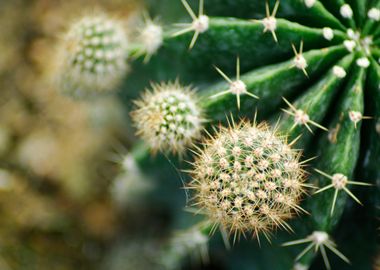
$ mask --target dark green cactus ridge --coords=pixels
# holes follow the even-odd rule
[[[295,234],[291,235],[285,232],[273,232],[272,245],[263,242],[260,250],[255,242],[238,244],[224,260],[228,268],[235,262],[239,251],[245,259],[230,269],[290,269],[298,261],[294,269],[307,269],[314,264],[314,270],[324,266],[336,269],[370,269],[376,247],[374,239],[360,229],[363,223],[370,224],[365,228],[375,234],[376,207],[380,202],[380,87],[380,25],[379,16],[380,0],[283,0],[279,1],[247,0],[207,0],[198,7],[198,1],[181,2],[186,6],[183,10],[185,26],[165,27],[163,45],[144,65],[144,56],[139,56],[132,64],[131,72],[125,83],[125,90],[120,94],[129,106],[134,88],[141,90],[151,81],[161,82],[178,79],[184,84],[191,84],[198,88],[199,106],[203,109],[207,122],[204,128],[213,134],[212,126],[226,123],[226,116],[253,118],[256,110],[259,119],[269,121],[292,141],[297,139],[293,147],[304,150],[304,160],[315,157],[306,169],[309,173],[307,184],[315,186],[300,205],[311,214],[296,216],[290,224]],[[150,166],[157,161],[150,157],[149,146],[140,144],[135,158],[142,171],[149,170],[150,175],[164,166],[157,156],[161,166]],[[367,253],[355,252],[349,244],[350,240],[341,239],[349,230],[363,236],[362,241],[355,244],[366,246]],[[302,246],[280,247],[281,243],[292,241],[297,239],[306,239],[303,243],[318,245],[322,257],[311,247],[297,258]],[[343,224],[354,211],[371,213],[367,219]],[[260,268],[270,253],[283,263],[273,268]],[[214,229],[207,225],[197,231],[207,236]],[[352,261],[352,268],[339,261],[339,257],[347,262]],[[183,252],[177,256],[177,265],[187,252]],[[251,253],[245,254],[242,250],[248,246]],[[156,8],[168,2],[154,4]],[[168,176],[157,174],[157,179]],[[160,15],[165,19],[169,14]],[[236,58],[240,60],[237,67]],[[192,160],[190,152],[188,158]]]

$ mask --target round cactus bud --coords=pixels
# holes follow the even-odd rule
[[[286,229],[290,229],[285,221],[292,216],[294,211],[304,210],[298,205],[302,195],[305,191],[304,176],[302,165],[299,161],[300,153],[293,149],[287,144],[286,139],[273,131],[264,123],[258,125],[243,121],[238,125],[228,128],[223,128],[212,138],[205,142],[204,148],[195,161],[193,171],[193,179],[190,185],[190,189],[195,190],[196,205],[201,206],[211,220],[229,231],[239,234],[244,234],[251,231],[255,237],[261,232],[266,236],[275,227],[280,226]]]
[[[62,55],[58,56],[61,61],[59,79],[62,92],[69,95],[77,98],[93,96],[114,90],[120,83],[127,70],[126,60],[127,56],[126,46],[127,44],[127,38],[122,26],[119,22],[106,17],[105,15],[100,15],[96,16],[83,18],[72,25],[65,38],[62,50]]]
[[[137,130],[137,134],[141,136],[149,145],[153,152],[159,151],[177,153],[182,154],[186,148],[196,139],[200,136],[203,120],[201,115],[201,111],[197,104],[197,101],[193,92],[190,87],[183,87],[178,82],[172,83],[152,84],[153,91],[147,91],[140,100],[135,102],[137,109],[131,113]]]

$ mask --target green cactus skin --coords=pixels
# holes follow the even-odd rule
[[[379,63],[380,51],[379,47],[380,31],[379,22],[369,18],[367,13],[370,8],[380,8],[380,1],[345,0],[316,0],[309,8],[303,0],[281,0],[276,16],[276,43],[271,33],[263,33],[264,27],[261,20],[267,16],[265,12],[265,0],[212,0],[205,3],[205,15],[209,16],[209,27],[204,33],[200,34],[193,48],[188,50],[194,32],[173,37],[171,34],[177,31],[175,27],[165,32],[162,46],[145,65],[143,55],[132,64],[131,72],[121,96],[129,106],[131,100],[136,98],[133,93],[140,91],[151,81],[159,82],[180,79],[181,83],[196,85],[200,102],[207,120],[206,129],[212,132],[212,126],[220,122],[225,125],[226,115],[252,117],[257,109],[259,118],[269,120],[274,124],[278,121],[278,128],[289,135],[290,140],[302,135],[295,145],[304,150],[304,158],[316,157],[309,167],[309,183],[321,188],[331,183],[329,179],[313,170],[318,169],[329,175],[340,173],[355,181],[378,184],[380,179],[380,93],[379,89],[380,69]],[[368,231],[361,231],[356,221],[348,218],[359,209],[373,218],[376,214],[376,205],[380,204],[379,188],[346,185],[364,203],[364,207],[356,204],[343,190],[337,194],[334,212],[330,214],[334,193],[333,188],[307,197],[301,205],[311,214],[297,217],[290,223],[296,235],[279,232],[275,233],[272,244],[263,243],[260,249],[254,241],[238,244],[222,261],[228,269],[292,269],[297,252],[303,250],[298,247],[280,248],[281,243],[306,237],[316,231],[325,231],[332,239],[337,238],[339,249],[352,261],[352,266],[342,264],[327,253],[333,269],[371,269],[370,259],[376,247],[370,234],[375,233],[374,226],[362,226]],[[259,97],[258,101],[244,94],[241,98],[240,111],[236,105],[236,97],[232,94],[221,95],[215,98],[210,97],[229,88],[228,82],[221,80],[213,66],[220,68],[232,79],[235,72],[235,58],[240,57],[242,79],[248,92]],[[136,160],[142,171],[149,171],[149,175],[156,175],[157,183],[168,176],[164,173],[159,173],[165,165],[162,156],[152,159],[147,146],[139,144],[133,153],[137,153]],[[318,126],[309,122],[312,134],[305,125],[295,125],[294,118],[280,109],[290,109],[284,98],[297,109],[304,111]],[[315,253],[309,252],[298,262],[307,268],[320,269],[324,261]],[[361,240],[355,240],[357,247],[367,251],[364,255],[350,246],[349,240],[341,241],[341,235],[350,228],[356,229],[355,233],[363,236]],[[292,44],[297,48],[302,41],[304,50],[302,57],[306,60],[305,74],[295,66]],[[350,40],[350,29],[363,33],[352,52],[344,44],[344,40]],[[323,27],[330,27],[334,32],[331,40],[324,37]],[[354,16],[341,9],[344,4],[350,4]],[[344,68],[345,76],[335,70],[335,65]],[[197,11],[197,1],[190,1],[190,6]],[[373,43],[369,46],[365,38],[372,35]],[[200,230],[206,235],[210,232],[211,227]],[[186,169],[186,165],[175,162],[175,166]],[[273,255],[281,265],[270,262]],[[178,221],[185,217],[176,211]],[[274,7],[274,1],[268,1],[270,7]],[[368,120],[362,115],[373,117]],[[368,65],[363,57],[370,61]]]

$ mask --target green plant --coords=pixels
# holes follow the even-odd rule
[[[76,22],[74,22],[65,37],[58,59],[59,77],[57,78],[60,84],[60,88],[64,94],[77,98],[88,98],[110,90],[114,90],[120,83],[126,72],[127,66],[125,61],[127,56],[127,36],[120,22],[112,19],[103,14],[96,15],[85,17]]]
[[[295,269],[308,269],[317,255],[312,249],[321,251],[325,267],[330,268],[325,246],[346,262],[350,259],[356,269],[370,269],[376,245],[373,235],[379,193],[376,187],[352,189],[354,185],[375,185],[380,180],[380,141],[379,122],[380,116],[379,63],[380,52],[379,1],[349,0],[283,0],[279,1],[245,0],[216,0],[200,1],[199,14],[194,13],[196,3],[183,1],[183,5],[191,17],[192,22],[161,29],[159,25],[150,20],[142,34],[129,49],[133,62],[130,74],[120,95],[129,109],[133,110],[132,116],[139,133],[148,144],[138,144],[131,152],[140,171],[155,177],[157,182],[168,177],[163,167],[174,164],[194,176],[188,187],[191,193],[195,190],[196,206],[206,210],[206,222],[190,227],[189,232],[196,230],[204,237],[215,231],[214,223],[222,223],[221,230],[228,247],[228,234],[238,235],[253,231],[254,236],[273,234],[272,245],[264,244],[261,250],[251,245],[250,254],[255,262],[241,263],[238,269],[248,269],[265,265],[266,269]],[[251,118],[257,109],[259,121],[266,119],[273,128],[244,124],[231,124],[230,128],[213,129],[217,124],[226,125],[226,115],[232,114],[232,120],[241,117]],[[151,151],[183,153],[186,146],[197,150],[189,152],[186,158],[193,166],[188,166],[179,161],[177,157],[159,155],[152,160]],[[163,84],[153,86],[156,91],[147,95],[134,106],[130,103],[151,80]],[[277,130],[286,135],[294,148],[304,151],[302,162],[294,150],[284,154],[281,149],[287,147],[284,138],[275,138]],[[205,129],[204,135],[213,134],[203,150],[199,149],[198,138],[202,123]],[[366,207],[361,215],[368,218],[358,221],[353,217],[358,214],[357,205],[351,203],[348,196]],[[165,84],[178,78],[182,83],[195,85],[199,91],[194,93],[178,84]],[[309,243],[306,249],[297,256],[298,247],[278,248],[283,242],[287,245],[302,243]],[[273,145],[267,149],[263,146],[264,159],[254,154],[267,139]],[[183,107],[177,92],[179,88],[190,95]],[[178,253],[166,252],[171,256],[175,253],[178,264],[185,254],[185,242]],[[300,196],[304,191],[303,185],[310,188],[310,193],[299,206]],[[342,237],[353,231],[360,236],[342,242]],[[189,110],[191,99],[195,95],[199,109]],[[306,184],[303,184],[302,167],[308,163]],[[147,34],[155,36],[152,47],[147,48]],[[270,262],[264,258],[273,252],[279,262]],[[336,237],[344,252],[343,256],[331,239]],[[297,235],[274,231],[277,225]],[[245,261],[236,254],[230,258],[230,262]],[[339,261],[333,261],[337,269],[345,269]],[[250,128],[258,132],[258,139],[248,132]],[[288,177],[293,181],[290,190],[286,186]],[[303,211],[310,213],[295,216],[293,212]],[[236,73],[236,80],[232,80],[227,74]],[[247,138],[254,146],[243,144]],[[178,267],[170,257],[170,266]],[[183,218],[176,210],[172,215]],[[291,218],[289,225],[283,220]],[[355,253],[358,244],[362,248]],[[219,74],[226,80],[220,81]]]
[[[237,125],[233,124],[230,128],[222,128],[208,141],[204,143],[205,149],[200,152],[194,163],[192,173],[193,179],[188,188],[196,191],[194,206],[199,206],[211,220],[214,228],[220,227],[221,230],[227,230],[236,237],[247,234],[251,234],[259,239],[261,233],[268,239],[273,228],[280,227],[286,230],[292,230],[285,221],[293,216],[293,212],[304,211],[298,204],[301,196],[304,191],[304,174],[301,165],[298,160],[300,156],[296,151],[292,150],[283,137],[272,131],[264,124],[257,125],[243,122]]]

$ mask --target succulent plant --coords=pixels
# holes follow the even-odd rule
[[[286,222],[295,212],[304,210],[298,205],[304,189],[304,173],[299,160],[300,154],[291,149],[283,138],[270,129],[264,124],[259,125],[242,122],[229,128],[221,128],[214,137],[205,143],[205,148],[194,162],[193,179],[189,188],[196,191],[195,200],[195,205],[199,206],[209,217],[211,221],[215,223],[215,227],[220,224],[222,230],[231,231],[235,236],[244,235],[249,232],[259,239],[261,233],[269,239],[269,234],[276,227],[281,227],[287,230],[292,230]]]
[[[127,68],[126,61],[127,55],[126,51],[127,47],[127,36],[120,22],[110,18],[103,14],[96,15],[85,17],[73,23],[71,27],[66,34],[58,60],[59,69],[58,78],[62,92],[75,98],[85,98],[113,90],[118,86],[125,75]]]
[[[182,0],[175,4],[183,4],[184,17],[178,16],[179,12],[162,14],[161,18],[179,17],[181,23],[165,27],[148,18],[128,51],[133,60],[129,76],[123,86],[120,96],[132,112],[132,119],[143,142],[130,151],[140,171],[156,177],[157,182],[169,177],[166,171],[174,165],[184,171],[185,185],[192,196],[186,205],[195,207],[194,211],[206,214],[206,220],[185,230],[184,235],[195,233],[208,238],[219,225],[227,246],[231,234],[235,240],[241,235],[266,236],[273,245],[250,245],[252,260],[245,264],[241,263],[238,269],[261,269],[264,258],[276,254],[278,262],[265,261],[266,269],[318,269],[321,262],[328,268],[347,269],[338,261],[329,262],[326,250],[330,250],[345,262],[352,261],[354,269],[369,269],[375,255],[376,243],[371,234],[375,233],[376,204],[380,201],[377,187],[364,187],[378,184],[380,179],[380,64],[380,2],[376,0],[288,0],[274,1],[252,0],[226,0],[190,1]],[[170,264],[174,268],[178,266],[188,243],[178,242],[168,250],[178,250],[177,262],[173,263],[173,252],[168,253]],[[257,110],[258,123],[265,119],[268,124],[249,124],[248,120],[227,126],[228,119],[252,118]],[[153,80],[152,90],[145,93],[133,107],[132,100]],[[243,259],[236,254],[225,260],[226,266]],[[357,232],[360,239],[344,240],[353,231]],[[309,244],[298,256],[296,244]],[[178,155],[187,157],[190,167],[179,161]],[[77,55],[69,60],[71,65],[79,65]],[[358,222],[353,215],[358,215],[358,211],[366,218]],[[165,153],[151,159],[152,151]],[[278,227],[296,234],[277,232]],[[203,150],[199,141],[203,128],[203,137]],[[364,205],[363,210],[358,210],[356,202]],[[310,194],[301,199],[307,188]],[[154,6],[169,5],[163,1]],[[283,242],[290,248],[279,248]],[[343,253],[336,247],[342,245]],[[363,248],[357,251],[358,244]]]
[[[196,139],[200,136],[203,121],[201,109],[199,107],[190,87],[183,87],[177,82],[173,83],[163,83],[158,85],[152,84],[153,92],[147,91],[143,96],[141,100],[135,102],[137,107],[132,113],[133,119],[139,134],[149,145],[153,152],[160,150],[166,152],[170,151],[174,153],[182,153]]]

